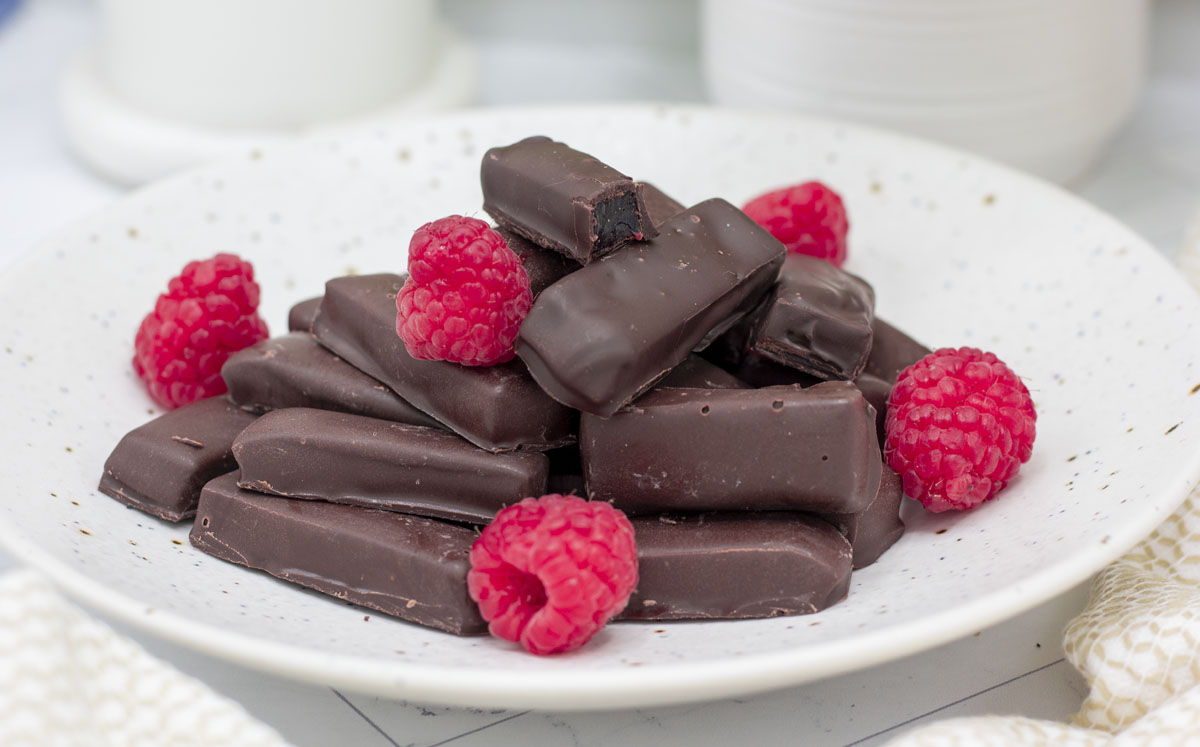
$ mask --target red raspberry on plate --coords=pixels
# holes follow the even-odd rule
[[[583,645],[624,607],[637,584],[638,568],[633,526],[622,512],[605,502],[590,502],[578,497],[552,494],[537,498],[528,498],[500,511],[473,545],[470,555],[471,567],[467,577],[469,594],[476,602],[493,636],[520,643],[531,653],[543,655],[567,652]]]
[[[397,332],[404,341],[409,354],[418,359],[450,361],[472,366],[490,366],[514,358],[514,343],[521,324],[532,304],[530,282],[522,263],[500,234],[478,219],[453,215],[424,225],[415,232],[410,243],[408,263],[409,276],[397,297]]]
[[[902,478],[904,492],[934,512],[969,509],[995,496],[1017,473],[1021,464],[1029,460],[1036,433],[1036,415],[1028,390],[1015,373],[992,353],[969,347],[938,349],[902,371],[889,397],[886,422],[885,460]]]
[[[841,267],[847,258],[848,219],[842,199],[835,191],[817,180],[780,189],[758,196],[743,206],[742,210],[784,244],[789,252],[817,257],[828,261],[836,267]]]
[[[153,399],[162,406],[171,409],[228,391],[219,372],[229,356],[268,337],[267,325],[257,313],[260,292],[251,264],[232,254],[217,254],[211,259],[189,262],[178,276],[169,280],[167,292],[158,297],[154,309],[142,320],[135,337],[133,365],[137,375],[146,385]]]

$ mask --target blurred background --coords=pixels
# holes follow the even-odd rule
[[[987,155],[1063,184],[1124,220],[1169,254],[1183,242],[1200,198],[1200,3],[1189,0],[675,0],[544,1],[394,0],[0,0],[0,244],[7,258],[139,185],[251,143],[293,139],[335,128],[371,126],[434,111],[461,107],[630,100],[703,103],[834,117],[900,130]]]

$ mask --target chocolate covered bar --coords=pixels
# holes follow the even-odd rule
[[[817,612],[843,599],[848,593],[853,552],[847,540],[831,524],[806,514],[781,512],[775,513],[724,513],[636,518],[633,522],[638,550],[639,582],[619,620],[664,620],[761,618]]]
[[[557,400],[573,408],[608,417],[740,319],[759,300],[776,277],[785,253],[783,245],[729,202],[712,198],[667,220],[655,240],[637,243],[567,276],[545,290],[534,303],[518,334],[517,352],[538,384]]]
[[[583,267],[579,263],[555,251],[541,247],[516,233],[503,227],[497,227],[497,231],[504,238],[507,245],[517,256],[525,269],[530,282],[532,295],[535,299],[544,289],[569,273]]]
[[[488,149],[482,161],[481,176],[484,210],[502,226],[524,236],[536,244],[559,252],[586,265],[631,240],[653,237],[655,229],[647,218],[641,192],[632,179],[593,157],[543,136],[534,136],[510,145]]]
[[[412,359],[396,332],[396,295],[404,280],[398,275],[384,274],[336,278],[327,282],[324,300],[313,324],[313,334],[317,341],[347,362],[392,389],[399,396],[476,445],[490,451],[506,451],[520,447],[529,450],[543,450],[573,442],[574,414],[542,392],[519,360],[488,367],[469,367],[449,362]]]
[[[905,526],[899,516],[899,511],[903,493],[900,477],[888,467],[884,465],[876,495],[869,505],[861,511],[849,514],[820,514],[821,518],[827,520],[841,532],[851,544],[853,551],[853,568],[857,570],[872,564],[904,534]]]
[[[444,429],[442,424],[409,404],[385,386],[355,368],[321,346],[308,333],[294,332],[284,336],[265,340],[230,357],[222,368],[222,376],[226,383],[230,400],[245,410],[257,413],[295,407],[305,407],[345,412],[404,423]]]
[[[859,389],[875,411],[877,435],[882,449],[886,435],[886,423],[887,403],[893,386],[891,382],[864,372],[857,377],[853,383]]]
[[[530,496],[542,496],[547,486],[548,460],[544,454],[528,452],[492,453],[483,451],[455,435],[442,431],[349,414],[304,408],[293,408],[267,413],[240,434],[231,448],[240,468],[239,487],[287,497],[321,500],[474,523],[488,523],[499,509]]]
[[[678,213],[685,210],[685,206],[672,198],[650,183],[639,182],[637,186],[641,188],[647,215],[654,226],[658,226]]]
[[[865,281],[821,259],[790,253],[781,269],[778,282],[761,308],[757,311],[749,343],[750,349],[771,360],[823,379],[852,380],[865,368],[872,343],[872,326],[874,303],[874,291]]]
[[[751,385],[741,380],[732,374],[709,362],[698,355],[692,354],[657,383],[656,388],[693,388],[716,389],[742,389],[751,388]]]
[[[894,384],[899,374],[903,369],[916,362],[932,351],[892,325],[877,317],[873,320],[873,345],[865,369],[867,373]]]
[[[298,302],[289,310],[288,323],[289,332],[300,332],[309,333],[322,300],[321,296]]]
[[[210,479],[236,468],[231,447],[236,436],[255,419],[255,415],[242,410],[221,397],[213,397],[170,411],[127,433],[117,445],[105,463],[99,486],[100,491],[127,505],[168,521],[179,521],[193,515],[202,488]]]
[[[795,385],[754,389],[656,389],[608,419],[584,414],[580,428],[580,446],[588,492],[593,499],[606,500],[629,514],[708,511],[808,511],[849,514],[863,510],[876,497],[881,469],[881,457],[875,430],[874,413],[859,390],[848,382],[825,382],[806,389]]]
[[[220,559],[264,571],[281,579],[413,622],[457,635],[481,635],[488,629],[468,594],[466,582],[470,548],[476,536],[471,528],[427,518],[338,504],[272,497],[238,488],[235,474],[226,474],[205,485],[189,540],[195,547]]]

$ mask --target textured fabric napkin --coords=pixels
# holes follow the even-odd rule
[[[945,720],[908,733],[888,743],[888,747],[939,747],[953,745],[1076,745],[1081,747],[1151,745],[1200,745],[1200,489],[1196,487],[1176,513],[1139,546],[1100,573],[1094,581],[1088,606],[1068,626],[1064,634],[1065,656],[1083,675],[1091,689],[1079,712],[1067,723],[997,716]],[[1177,261],[1180,270],[1200,292],[1200,221],[1200,215]]]
[[[63,600],[42,577],[30,570],[16,570],[0,577],[0,745],[7,747],[73,747],[78,745],[124,747],[192,746],[287,747],[279,734],[250,717],[240,706],[153,657],[132,642]]]

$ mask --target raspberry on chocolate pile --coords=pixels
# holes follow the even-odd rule
[[[885,455],[888,465],[902,476],[904,492],[933,512],[970,509],[995,496],[1017,473],[1021,464],[1030,459],[1036,432],[1036,414],[1027,388],[1012,370],[993,354],[969,347],[938,349],[902,371],[890,396],[887,410]]]
[[[162,406],[171,409],[226,392],[226,386],[219,373],[229,356],[266,338],[268,333],[266,324],[257,313],[260,292],[251,264],[232,254],[217,254],[212,259],[189,262],[178,276],[170,280],[167,292],[158,297],[154,310],[143,319],[136,334],[133,364],[136,374],[146,385],[153,399]]]
[[[409,277],[397,296],[397,332],[412,357],[424,360],[444,360],[471,366],[488,366],[509,361],[514,357],[513,345],[522,321],[529,311],[532,301],[529,278],[519,259],[497,232],[481,220],[453,215],[424,225],[416,231],[410,243],[408,263]]]
[[[530,652],[541,655],[563,653],[582,646],[626,605],[638,581],[638,564],[633,526],[622,512],[603,502],[589,502],[578,497],[554,494],[526,499],[497,513],[471,548],[468,590],[494,636],[521,644]]]
[[[826,260],[836,267],[841,267],[847,258],[848,218],[842,199],[835,191],[819,181],[812,181],[776,190],[756,197],[744,205],[742,210],[784,244],[790,253],[802,254]]]

